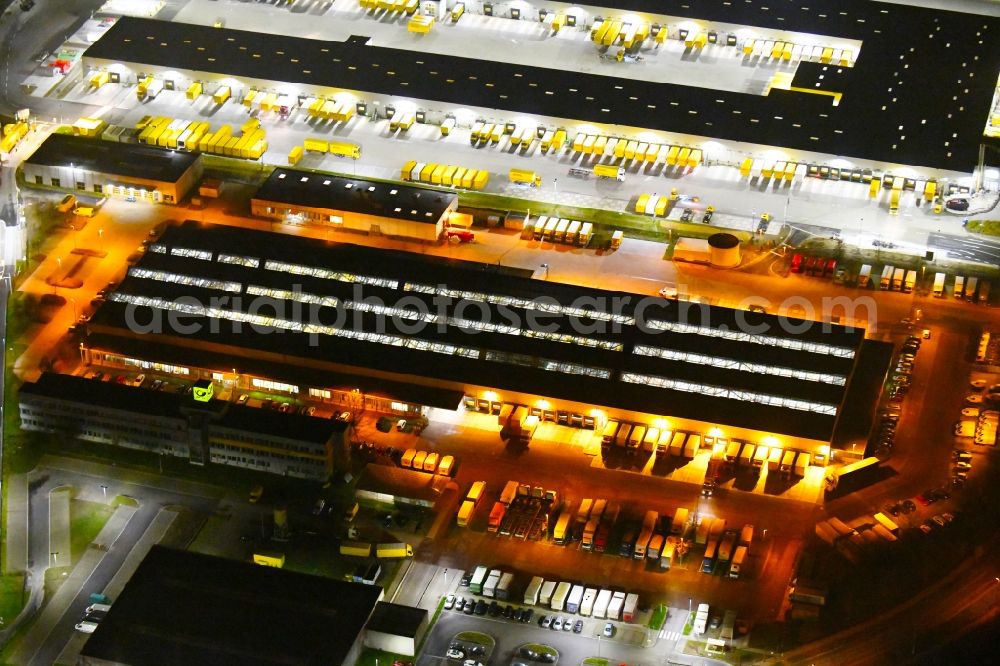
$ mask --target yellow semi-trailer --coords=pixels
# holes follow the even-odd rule
[[[625,151],[628,144],[628,141],[624,139],[618,139],[614,147],[614,157],[620,159],[624,159],[625,155]]]
[[[241,130],[243,133],[247,133],[251,132],[260,128],[260,122],[257,118],[252,118],[247,121],[241,126]]]
[[[649,143],[638,143],[637,148],[636,146],[634,157],[640,161],[644,161],[647,152],[649,147]]]
[[[461,183],[463,188],[470,189],[473,187],[478,170],[474,169],[468,169],[463,176]]]
[[[677,164],[677,161],[680,150],[680,147],[676,146],[671,146],[667,154],[666,161],[667,165],[673,166]]]
[[[214,103],[220,105],[225,103],[231,96],[232,92],[230,86],[220,86],[213,95],[213,99]]]
[[[204,139],[210,132],[210,124],[207,122],[201,122],[192,132],[191,136],[189,138],[185,143],[185,148],[191,150],[200,150],[201,144]]]
[[[585,247],[589,244],[592,232],[592,222],[583,222],[580,228],[579,234],[577,238],[577,244],[580,246]]]
[[[244,106],[249,107],[253,105],[256,98],[258,94],[258,90],[254,88],[250,88],[245,95],[242,102]]]
[[[264,153],[268,150],[268,142],[265,140],[260,140],[250,149],[248,157],[255,160],[261,158]]]
[[[503,124],[496,124],[493,128],[489,138],[492,143],[498,143],[503,136],[504,126]]]
[[[572,146],[572,150],[575,152],[582,152],[584,144],[587,138],[585,134],[581,132],[576,134]]]
[[[562,149],[565,143],[566,137],[566,130],[559,128],[561,129],[557,129],[553,137],[551,147],[553,151],[558,151]]]
[[[657,144],[649,144],[645,154],[645,161],[650,162],[655,162],[657,158],[658,153],[661,147]]]
[[[409,181],[412,172],[417,163],[415,160],[407,161],[401,169],[401,173],[400,178],[405,181]]]
[[[470,135],[470,143],[475,144],[479,141],[481,133],[484,128],[484,123],[480,121],[476,121],[473,126]]]
[[[230,137],[226,142],[221,152],[224,156],[235,157],[239,157],[235,153],[235,148],[237,144],[241,141],[242,137]]]
[[[404,114],[399,124],[400,131],[406,131],[411,128],[415,120],[415,114],[410,112]],[[345,105],[345,109],[349,107],[349,105]],[[346,119],[346,115],[345,113],[344,119]]]
[[[329,144],[328,150],[330,154],[358,159],[361,154],[361,147],[358,145],[353,143],[342,141],[330,141]]]
[[[419,181],[422,182],[431,182],[431,177],[433,173],[438,166],[438,164],[434,163],[426,163],[420,172]]]
[[[634,159],[638,146],[638,142],[634,141],[628,141],[623,151],[623,155],[625,159]]]
[[[522,169],[511,169],[509,172],[509,177],[512,183],[525,184],[535,187],[539,187],[541,184],[541,177],[536,172]]]
[[[442,176],[441,182],[443,185],[450,186],[453,184],[453,178],[458,167],[454,165],[448,165]]]
[[[751,158],[747,158],[742,161],[740,168],[740,173],[741,177],[749,177],[754,163],[754,160]]]
[[[554,131],[550,130],[546,130],[543,135],[542,140],[541,138],[540,148],[543,153],[548,152],[551,147],[554,136]]]
[[[600,135],[596,137],[593,148],[593,153],[599,156],[604,154],[607,145],[608,137]]]
[[[202,93],[203,89],[202,83],[196,81],[189,86],[186,92],[186,96],[188,100],[194,100],[198,98]]]
[[[635,212],[640,214],[644,213],[647,204],[649,200],[650,196],[649,194],[641,194],[638,198],[635,207]],[[597,166],[595,166],[595,173],[597,173]]]
[[[463,185],[465,175],[468,170],[464,167],[458,167],[452,177],[452,185],[456,187],[462,187]]]
[[[456,122],[455,118],[451,117],[447,117],[442,123],[440,127],[440,131],[442,136],[446,136],[450,135],[451,130],[455,127]]]
[[[231,156],[235,157],[244,158],[247,156],[247,149],[249,145],[252,145],[251,140],[251,135],[245,134],[237,138],[237,140],[233,147]]]
[[[348,541],[342,541],[340,544],[339,551],[341,555],[369,558],[372,550],[372,544],[368,543]]]
[[[400,121],[404,114],[402,111],[396,110],[392,115],[389,122],[389,126],[390,132],[395,132],[399,129]]]
[[[601,43],[606,46],[612,45],[618,37],[621,31],[622,26],[622,22],[617,20],[612,20],[610,28],[605,33]]]
[[[288,163],[291,167],[295,165],[301,160],[303,153],[303,148],[300,146],[294,146],[291,150],[288,155]]]
[[[431,175],[431,184],[442,184],[442,180],[443,176],[447,169],[447,165],[438,165]]]
[[[376,557],[381,559],[396,558],[404,558],[413,556],[413,550],[411,545],[404,543],[381,543],[376,546]]]
[[[489,141],[495,128],[495,125],[491,123],[484,123],[479,135],[478,140],[481,144]]]
[[[594,42],[598,43],[602,43],[606,34],[611,27],[612,22],[609,18],[605,20],[597,20],[592,28],[591,37]]]
[[[677,160],[678,165],[682,166],[686,166],[691,152],[690,148],[685,147],[680,150]]]
[[[489,176],[489,172],[485,170],[478,170],[475,175],[473,181],[473,189],[478,190],[484,189],[487,184]]]

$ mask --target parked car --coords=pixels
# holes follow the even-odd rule
[[[446,610],[450,610],[454,608],[456,601],[456,596],[453,594],[449,594],[446,598],[443,608]]]
[[[448,241],[454,243],[460,243],[471,242],[475,240],[475,234],[472,232],[467,230],[453,229],[449,229],[444,233]]]
[[[612,637],[614,632],[614,625],[610,622],[606,622],[603,629],[603,637]]]
[[[461,650],[456,648],[450,648],[446,653],[446,657],[450,659],[463,660],[466,654]]]
[[[541,628],[549,628],[552,623],[552,618],[546,615],[541,615],[539,618],[538,623]]]
[[[551,624],[551,629],[557,631],[561,631],[563,624],[563,619],[560,617],[556,617]]]
[[[583,621],[578,619],[575,623],[573,627],[573,632],[578,634],[582,632],[583,626]]]

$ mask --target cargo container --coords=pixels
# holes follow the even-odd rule
[[[523,599],[523,603],[526,605],[534,605],[538,604],[541,589],[545,581],[541,576],[534,576],[527,587]]]
[[[624,159],[629,160],[634,159],[638,148],[638,141],[628,141],[623,149],[623,155]]]
[[[619,166],[610,164],[596,164],[593,168],[593,172],[597,177],[606,178],[613,178],[619,181],[625,181],[625,169]]]
[[[489,172],[485,170],[478,170],[473,173],[472,180],[472,188],[476,190],[483,190],[488,182]],[[464,178],[463,180],[463,186],[464,184]]]
[[[451,477],[454,467],[454,457],[450,455],[446,455],[442,457],[435,474]]]
[[[551,598],[550,607],[552,611],[562,611],[564,608],[566,600],[572,587],[570,583],[564,581],[557,584]]]
[[[484,566],[477,566],[470,581],[469,590],[475,594],[482,594],[483,586],[488,575],[488,568]]]
[[[547,580],[541,584],[538,598],[537,605],[542,606],[549,606],[557,586],[557,581]]]
[[[900,533],[900,528],[892,519],[883,513],[879,512],[874,514],[874,520],[880,525],[891,533],[897,537]]]
[[[594,604],[592,615],[595,619],[605,619],[607,616],[608,607],[612,597],[612,590],[602,589],[597,594]]]
[[[683,457],[690,460],[695,457],[700,447],[701,436],[697,434],[692,434],[688,436],[684,446]]]
[[[624,592],[618,591],[614,591],[609,604],[606,618],[612,620],[621,620],[621,612],[626,596]]]
[[[633,622],[637,611],[639,598],[637,594],[633,593],[628,593],[625,598],[622,611],[622,620],[627,623]]]
[[[483,596],[494,598],[496,594],[496,590],[503,572],[498,569],[491,570],[484,583],[482,592]]]
[[[676,509],[671,526],[671,535],[682,535],[687,524],[689,514],[689,510],[685,507],[680,507]]]
[[[501,575],[498,585],[497,583],[495,596],[499,600],[509,600],[512,593],[512,589],[514,576],[512,572],[506,572]]]
[[[570,526],[572,516],[568,509],[564,509],[556,523],[553,534],[553,540],[558,545],[563,545],[568,541]]]
[[[547,222],[542,232],[542,240],[551,241],[554,239],[555,231],[560,221],[558,218],[552,217]]]
[[[660,429],[656,427],[649,427],[646,431],[642,443],[642,448],[644,452],[651,453],[655,451],[657,443],[660,437]]]
[[[341,555],[343,555],[366,558],[371,556],[372,544],[359,542],[347,541],[342,541],[340,544],[339,551]]]

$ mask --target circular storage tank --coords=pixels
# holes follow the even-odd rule
[[[728,233],[717,233],[707,238],[710,250],[710,262],[713,266],[721,268],[731,268],[739,265],[741,261],[740,244],[739,240],[735,235]]]

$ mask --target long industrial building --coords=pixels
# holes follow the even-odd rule
[[[251,211],[253,215],[290,223],[300,222],[328,226],[338,229],[427,241],[439,240],[448,221],[449,215],[457,209],[458,199],[456,194],[424,188],[349,178],[290,169],[278,168],[273,171],[267,180],[251,199]]]
[[[126,84],[148,75],[166,80],[175,91],[200,82],[207,93],[225,85],[237,100],[252,90],[271,91],[302,102],[318,96],[357,103],[359,115],[392,114],[405,106],[425,122],[438,123],[453,115],[462,125],[504,114],[527,114],[544,127],[581,122],[632,138],[647,130],[668,133],[675,141],[702,147],[706,159],[719,158],[726,150],[711,138],[736,142],[738,151],[751,152],[778,146],[820,155],[853,157],[878,170],[914,164],[946,172],[970,173],[976,166],[1000,67],[1000,52],[992,47],[1000,28],[996,18],[857,0],[797,0],[768,5],[710,0],[688,4],[635,0],[613,10],[573,7],[576,29],[589,29],[599,18],[643,22],[666,30],[664,38],[692,40],[691,49],[714,48],[750,49],[747,58],[782,58],[797,52],[795,71],[774,77],[763,95],[608,76],[371,45],[365,35],[335,42],[127,17],[121,19],[84,53],[83,63],[88,72],[107,72]],[[860,44],[860,48],[839,48],[821,47],[816,57],[802,54],[803,34],[832,45]],[[772,47],[763,55],[751,35]],[[510,12],[507,4],[491,5],[491,12]],[[524,3],[526,19],[538,9]]]
[[[145,368],[226,382],[238,389],[284,392],[343,407],[414,416],[429,407],[500,412],[503,404],[524,405],[543,421],[601,429],[608,420],[654,424],[660,428],[756,442],[809,452],[819,463],[826,460],[851,392],[863,389],[853,378],[865,343],[864,331],[831,324],[796,322],[793,328],[777,316],[539,281],[492,266],[188,221],[166,229],[92,317],[81,349],[86,363],[109,367]]]
[[[339,420],[276,412],[216,399],[202,402],[187,396],[76,376],[45,372],[37,381],[24,383],[19,392],[20,426],[26,430],[56,433],[90,443],[116,446],[184,459],[199,466],[211,463],[293,477],[323,481],[329,478],[336,463],[346,460],[349,426]]]
[[[201,157],[195,154],[127,143],[116,143],[90,138],[53,133],[48,136],[23,165],[25,182],[29,185],[49,186],[100,195],[143,200],[159,203],[175,204],[180,202],[201,178],[203,171]]]

